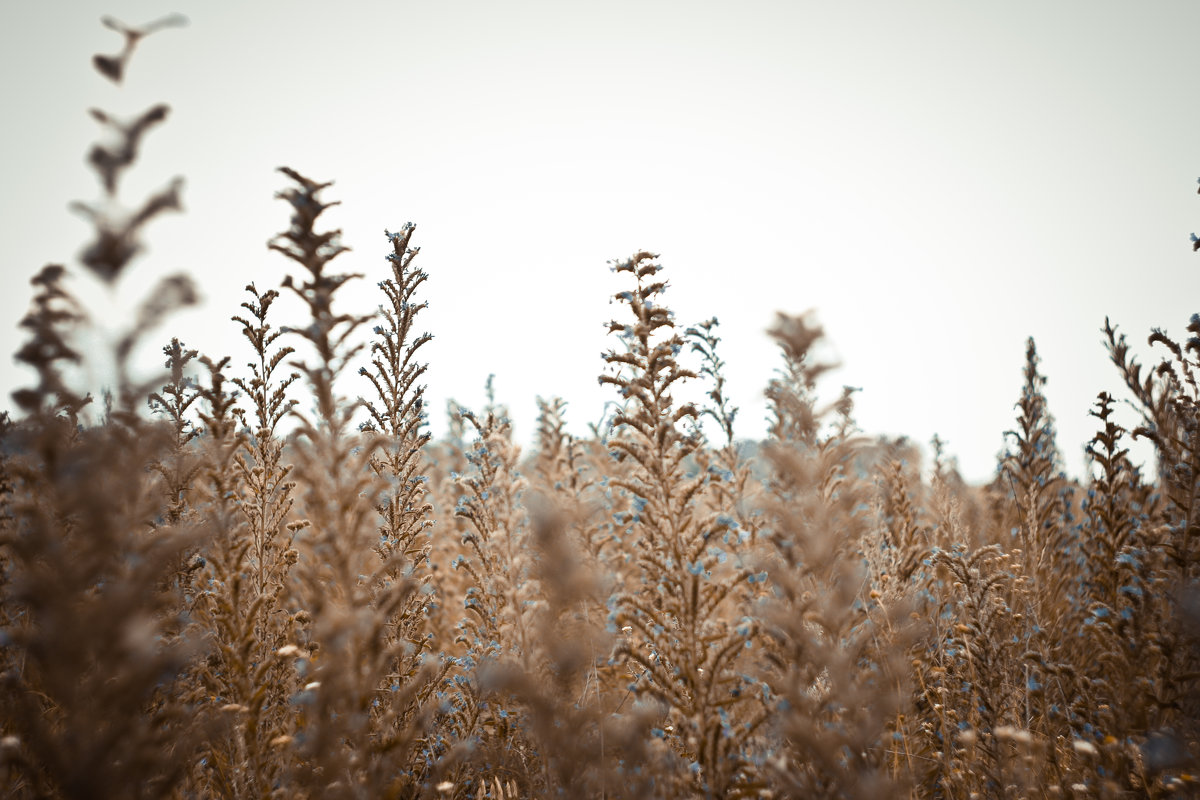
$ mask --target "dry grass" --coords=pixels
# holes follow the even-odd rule
[[[1165,357],[1148,368],[1107,321],[1108,351],[1143,420],[1131,434],[1116,423],[1110,394],[1097,396],[1091,473],[1078,482],[1062,474],[1034,342],[1028,341],[1014,427],[990,486],[967,487],[935,440],[933,468],[923,472],[911,443],[868,440],[854,428],[852,391],[823,401],[816,379],[832,367],[813,358],[822,333],[809,316],[780,315],[772,329],[782,364],[766,388],[772,417],[766,442],[736,442],[716,319],[677,329],[657,257],[643,251],[613,266],[625,281],[599,380],[613,389],[616,412],[584,439],[567,434],[565,401],[542,400],[535,453],[523,455],[495,398],[476,413],[452,404],[450,435],[435,443],[426,431],[421,286],[412,223],[387,236],[389,273],[367,276],[334,271],[346,247],[320,224],[330,186],[284,168],[288,226],[270,245],[288,260],[276,290],[250,286],[234,323],[249,347],[235,358],[204,356],[174,339],[163,348],[166,372],[151,384],[132,379],[131,354],[152,326],[195,299],[188,279],[176,275],[150,293],[113,352],[118,378],[96,422],[63,376],[78,359],[84,316],[54,264],[38,272],[20,360],[38,376],[0,420],[0,776],[8,797],[406,797],[451,798],[584,797],[1159,797],[1196,795],[1200,524],[1200,317],[1182,344],[1156,331],[1149,340]],[[146,223],[179,205],[176,182],[123,219],[88,209],[96,234],[82,264],[117,289]],[[168,113],[159,105],[90,156],[106,196],[114,199],[144,135]],[[366,316],[343,309],[341,287],[364,276],[379,283],[380,313]],[[1155,443],[1158,479],[1151,480],[1127,458],[1130,435]],[[103,75],[123,76],[134,42],[169,21],[127,35],[125,52],[96,61]],[[307,318],[276,320],[280,290],[296,296]],[[685,382],[702,382],[704,404],[679,404],[674,391]]]

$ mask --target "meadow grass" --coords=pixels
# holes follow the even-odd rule
[[[230,321],[245,337],[244,353],[215,358],[170,339],[161,378],[137,381],[131,355],[153,327],[196,298],[185,275],[153,287],[114,347],[117,380],[98,415],[64,377],[79,360],[85,319],[57,264],[40,269],[18,359],[37,375],[0,420],[0,778],[7,797],[438,798],[630,797],[1033,798],[1194,796],[1198,790],[1200,387],[1200,316],[1182,344],[1156,330],[1148,339],[1161,360],[1147,364],[1106,319],[1107,350],[1142,419],[1132,432],[1116,423],[1112,395],[1097,395],[1090,471],[1079,480],[1064,475],[1035,343],[1028,340],[1012,429],[991,484],[967,486],[937,440],[928,470],[911,442],[870,439],[854,427],[853,391],[819,396],[821,330],[811,315],[779,315],[770,329],[781,360],[768,386],[770,432],[762,443],[736,440],[716,318],[681,328],[668,307],[663,265],[648,251],[612,263],[624,283],[597,378],[612,389],[614,411],[585,438],[568,434],[566,401],[542,399],[535,446],[523,454],[494,395],[477,411],[451,404],[449,435],[435,442],[427,431],[422,286],[413,223],[385,235],[388,270],[376,276],[336,271],[347,246],[321,223],[332,185],[281,169],[287,227],[269,243],[286,260],[274,289],[250,285]],[[177,180],[120,218],[104,204],[84,208],[96,232],[81,263],[116,291],[153,218],[180,207]],[[143,136],[169,114],[158,105],[127,126],[94,112],[118,137],[89,154],[106,198],[115,200]],[[97,56],[96,69],[119,83],[142,36],[180,21],[173,17],[139,31],[111,23],[127,40],[120,56]],[[378,314],[347,310],[342,287],[365,277],[380,287]],[[1151,440],[1157,459],[1152,479],[1128,458],[1131,437]],[[277,319],[281,292],[297,298],[303,319]],[[703,385],[697,404],[675,399],[684,383]]]

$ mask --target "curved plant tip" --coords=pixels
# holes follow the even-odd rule
[[[100,19],[103,25],[125,36],[125,42],[121,52],[113,56],[96,53],[92,62],[97,71],[118,85],[122,82],[127,64],[138,42],[147,35],[167,28],[187,26],[188,19],[180,13],[173,13],[138,28],[133,28],[112,17],[107,16]]]

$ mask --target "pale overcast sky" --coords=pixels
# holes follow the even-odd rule
[[[739,435],[758,438],[765,429],[762,390],[778,360],[764,332],[776,312],[816,309],[843,367],[830,383],[860,386],[857,417],[864,432],[944,437],[970,480],[990,478],[1019,394],[1025,337],[1037,338],[1067,469],[1079,474],[1095,394],[1121,386],[1101,344],[1100,327],[1109,314],[1141,349],[1152,325],[1181,334],[1200,289],[1200,262],[1187,237],[1200,229],[1200,46],[1200,2],[1106,2],[508,2],[38,2],[13,0],[0,9],[4,261],[0,349],[12,354],[23,339],[15,325],[29,303],[28,277],[47,261],[73,264],[88,231],[66,203],[99,195],[82,155],[97,133],[88,106],[131,116],[162,100],[174,108],[168,123],[150,134],[123,196],[130,202],[182,174],[187,212],[151,227],[148,254],[131,269],[114,302],[77,268],[75,286],[106,327],[161,275],[183,270],[192,273],[207,299],[203,308],[178,316],[147,350],[149,361],[172,334],[211,354],[249,360],[232,322],[246,282],[277,287],[287,266],[264,242],[287,224],[280,165],[337,183],[326,195],[344,204],[328,215],[353,249],[339,265],[371,276],[343,297],[347,310],[370,310],[380,300],[373,282],[386,276],[384,229],[415,221],[430,308],[421,321],[437,337],[425,350],[434,434],[443,432],[446,397],[478,407],[489,372],[524,441],[531,437],[537,395],[566,397],[574,431],[599,418],[611,391],[597,385],[611,292],[624,288],[605,264],[644,248],[660,253],[671,287],[665,299],[683,325],[719,316],[732,399],[742,407]],[[140,25],[171,11],[188,15],[190,27],[159,33],[142,42],[124,87],[114,87],[90,69],[92,53],[118,51],[121,38],[97,23],[103,13]],[[6,358],[0,365],[2,395],[29,379]]]

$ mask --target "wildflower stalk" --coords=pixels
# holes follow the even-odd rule
[[[675,383],[698,376],[676,362],[685,340],[669,331],[674,325],[670,311],[656,302],[666,287],[653,255],[641,251],[614,268],[633,277],[634,289],[616,293],[616,299],[629,307],[632,322],[611,321],[609,331],[621,335],[624,348],[603,354],[609,370],[600,376],[600,383],[614,386],[627,405],[612,421],[617,433],[608,443],[618,461],[628,465],[625,473],[610,482],[631,495],[632,511],[619,512],[615,520],[629,535],[626,546],[634,555],[637,567],[626,586],[610,600],[613,624],[630,630],[620,653],[637,668],[634,691],[662,703],[677,753],[690,765],[680,784],[718,797],[750,781],[750,755],[742,745],[762,719],[746,702],[753,699],[737,666],[756,627],[750,619],[737,620],[737,588],[755,574],[729,558],[740,542],[731,517],[706,518],[698,507],[706,476],[688,475],[685,463],[702,443],[697,435],[681,433],[679,424],[695,421],[699,412],[690,404],[676,405],[671,394]]]

